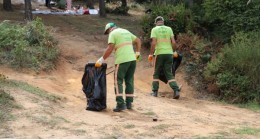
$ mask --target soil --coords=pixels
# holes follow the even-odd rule
[[[100,112],[86,111],[86,99],[82,89],[81,81],[85,64],[89,62],[95,62],[103,53],[106,47],[106,43],[107,37],[101,34],[87,35],[74,28],[66,22],[59,22],[59,26],[54,26],[55,31],[53,34],[59,42],[58,46],[61,50],[61,56],[55,70],[47,73],[42,72],[37,74],[33,72],[22,72],[3,65],[1,65],[0,72],[12,79],[26,82],[31,85],[38,87],[63,98],[56,103],[46,100],[22,90],[14,89],[9,90],[10,94],[14,97],[17,103],[23,107],[21,109],[17,109],[12,112],[15,118],[14,120],[8,122],[4,129],[0,129],[0,138],[12,138],[33,139],[38,138],[67,139],[101,139],[99,138],[112,139],[116,138],[125,139],[131,138],[138,139],[162,138],[165,139],[185,139],[206,137],[213,138],[221,137],[224,138],[236,138],[255,139],[260,138],[260,134],[252,135],[245,135],[237,134],[235,130],[243,127],[260,128],[260,113],[230,105],[212,101],[196,99],[197,91],[187,84],[184,71],[178,70],[176,76],[177,83],[182,85],[181,96],[179,100],[172,99],[173,93],[169,86],[161,82],[160,84],[159,97],[150,97],[153,67],[147,62],[145,53],[142,61],[138,62],[135,77],[135,93],[133,110],[128,110],[118,113],[113,112],[112,110],[116,104],[113,83],[113,74],[107,75],[107,109]],[[58,16],[51,16],[41,15],[45,22],[52,21]],[[112,54],[107,61],[109,67],[113,65],[114,58]],[[72,17],[76,19],[82,17]],[[99,18],[95,17],[93,20]]]

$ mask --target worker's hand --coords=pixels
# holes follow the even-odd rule
[[[135,55],[136,53],[136,59],[137,61],[141,60],[141,57],[140,52],[136,52]]]
[[[176,58],[178,57],[178,53],[175,51],[174,50],[173,57]]]
[[[148,57],[148,61],[151,62],[152,62],[153,58],[153,55],[149,55]]]
[[[97,68],[101,67],[103,62],[104,62],[104,58],[102,57],[100,58],[96,61],[95,66]]]

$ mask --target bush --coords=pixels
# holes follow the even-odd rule
[[[0,89],[0,120],[1,124],[4,123],[7,121],[12,119],[12,115],[10,114],[13,108],[18,108],[18,106],[15,102],[14,98],[8,93],[7,94],[4,90]],[[0,81],[1,83],[1,78]],[[0,126],[1,128],[1,125]]]
[[[205,77],[208,82],[215,82],[218,86],[220,90],[220,98],[229,102],[234,103],[246,103],[252,101],[260,103],[260,77],[258,76],[260,72],[260,66],[259,62],[260,58],[260,40],[256,38],[260,35],[260,32],[251,32],[249,33],[236,33],[232,38],[232,43],[224,48],[221,54],[219,54],[217,58],[209,63],[204,73]]]
[[[259,21],[260,13],[260,1],[258,0],[253,1],[249,4],[248,5],[246,4],[248,0],[216,0],[218,1],[210,0],[205,0],[203,4],[203,5],[205,9],[205,19],[203,20],[207,21],[208,25],[207,25],[209,30],[213,33],[213,35],[218,37],[225,41],[229,41],[231,36],[236,32],[238,32],[242,31],[247,32],[255,30],[260,30],[260,19]]]
[[[179,4],[175,6],[171,5],[155,5],[150,7],[151,11],[151,13],[146,15],[142,18],[141,25],[144,32],[143,39],[144,37],[145,41],[149,41],[151,30],[154,26],[154,19],[158,16],[163,16],[165,21],[165,25],[170,26],[173,30],[174,34],[176,35],[180,33],[183,33],[190,29],[193,25],[192,16],[190,10],[185,8],[184,4]]]
[[[20,25],[16,25],[6,22],[2,22],[0,25],[0,63],[10,64],[11,65],[18,68],[30,68],[36,70],[50,70],[55,67],[55,63],[59,55],[59,51],[57,47],[56,48],[57,43],[54,39],[49,33],[43,24],[40,18],[37,19],[29,23],[24,26]]]

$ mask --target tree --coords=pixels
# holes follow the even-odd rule
[[[121,6],[123,7],[127,7],[127,1],[125,0],[121,0],[122,4]]]
[[[3,9],[7,11],[12,11],[13,10],[12,7],[11,0],[3,0]]]
[[[45,5],[46,7],[51,8],[50,2],[52,1],[50,0],[45,0]]]
[[[86,6],[90,9],[94,9],[94,0],[85,0]]]
[[[32,9],[31,0],[25,0],[25,19],[28,21],[32,21],[32,17],[33,19],[32,14]]]
[[[105,5],[105,1],[103,0],[99,0],[99,5],[100,13],[99,13],[101,17],[106,17]]]

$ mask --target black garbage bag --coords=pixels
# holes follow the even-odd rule
[[[173,76],[175,76],[175,73],[177,69],[181,63],[182,59],[182,55],[178,53],[178,57],[177,58],[173,58],[172,70],[171,68]],[[163,69],[159,70],[161,71],[159,76],[159,80],[160,80],[166,84],[168,83],[168,81],[166,77]]]
[[[86,110],[96,111],[100,111],[104,109],[106,109],[106,74],[107,64],[103,63],[101,67],[99,68],[95,68],[95,63],[88,63],[85,67],[85,71],[83,76],[82,79],[82,83],[83,87],[82,89],[86,96],[87,100],[87,106]]]

